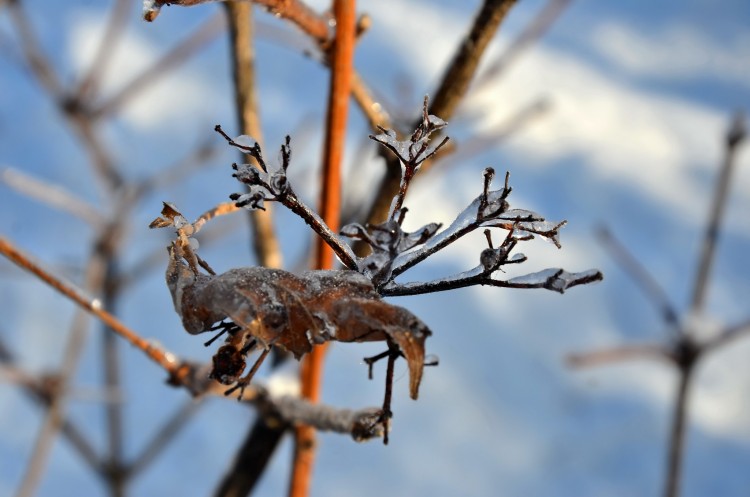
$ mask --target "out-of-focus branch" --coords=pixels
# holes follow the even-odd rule
[[[708,350],[720,347],[744,336],[750,335],[750,320],[747,320],[734,326],[732,326],[723,331],[720,335],[716,337],[712,340],[704,344],[704,348]]]
[[[475,74],[480,61],[487,47],[516,0],[485,0],[472,25],[470,30],[460,44],[452,60],[442,78],[439,86],[431,100],[430,113],[438,116],[447,121],[451,119],[459,103],[464,97],[471,81]]]
[[[698,342],[684,323],[680,323],[679,318],[660,287],[630,254],[605,231],[605,240],[618,258],[640,284],[646,293],[662,307],[662,316],[675,332],[669,345],[660,347],[649,345],[617,348],[612,350],[579,354],[569,357],[570,362],[577,366],[585,366],[656,354],[668,359],[674,364],[679,375],[679,383],[673,411],[670,436],[668,445],[664,497],[676,497],[680,495],[690,388],[696,364],[709,352],[737,338],[750,331],[750,320],[722,331],[717,337],[705,342]],[[725,155],[713,199],[710,218],[703,241],[693,292],[690,313],[700,314],[704,305],[709,276],[715,253],[715,247],[727,197],[731,174],[737,149],[746,136],[746,126],[744,114],[739,113],[734,116],[725,140]]]
[[[35,178],[21,171],[11,168],[7,168],[0,171],[0,181],[19,192],[61,211],[66,212],[82,220],[95,229],[101,228],[106,221],[97,208],[63,188]]]
[[[165,351],[160,347],[141,337],[135,332],[123,324],[113,315],[102,309],[102,305],[99,299],[89,297],[81,290],[74,285],[63,280],[49,272],[16,247],[4,237],[0,237],[0,253],[25,270],[30,272],[81,307],[98,318],[129,343],[142,351],[151,359],[171,374],[178,373],[179,365],[174,355]]]
[[[78,86],[74,99],[80,101],[96,93],[102,76],[106,71],[108,65],[112,63],[114,49],[119,41],[120,37],[123,32],[128,20],[128,12],[133,4],[128,0],[116,0],[114,5],[111,10],[108,23],[102,35],[97,51],[89,68],[87,73],[83,76]]]
[[[591,367],[632,360],[637,359],[653,359],[671,361],[672,358],[669,350],[661,344],[640,344],[636,345],[621,346],[608,349],[570,354],[567,357],[567,363],[571,366],[577,368]]]
[[[688,411],[689,389],[693,373],[693,369],[691,365],[690,367],[680,369],[679,380],[677,395],[673,409],[669,447],[668,451],[667,472],[664,495],[666,497],[678,497],[680,494],[682,471],[682,462],[684,450],[685,438],[685,431]]]
[[[609,230],[604,227],[600,227],[597,232],[598,237],[618,263],[643,291],[651,302],[659,308],[662,317],[673,334],[677,333],[677,329],[680,325],[678,316],[674,306],[663,289],[636,258],[628,251],[626,247],[613,236]]]
[[[747,133],[744,113],[737,113],[733,118],[725,139],[725,155],[720,174],[714,194],[710,217],[702,243],[697,275],[693,291],[691,306],[694,312],[698,312],[702,309],[707,291],[708,279],[713,264],[715,248],[727,199],[731,175],[734,167],[737,150],[741,143],[745,140]]]
[[[90,111],[90,115],[94,118],[100,118],[111,114],[125,105],[127,101],[139,94],[143,89],[154,84],[160,78],[166,76],[169,72],[188,60],[192,55],[205,46],[223,31],[225,24],[222,16],[217,14],[205,22],[195,31],[156,61],[142,73],[124,86],[120,91],[96,108]]]
[[[97,139],[89,119],[82,117],[82,108],[80,103],[69,98],[54,72],[53,67],[39,47],[38,38],[34,32],[25,14],[21,9],[20,2],[11,2],[11,14],[13,18],[15,27],[23,44],[24,55],[36,78],[54,99],[60,111],[73,125],[91,158],[91,164],[98,177],[110,192],[122,183],[122,178],[109,159],[103,148]]]
[[[89,314],[79,310],[74,317],[64,349],[62,361],[46,415],[37,435],[28,464],[16,495],[20,497],[29,497],[34,494],[40,481],[56,435],[63,423],[68,400],[67,389],[76,371],[83,352],[89,324]],[[85,288],[97,292],[101,291],[106,275],[106,260],[95,249],[86,267]],[[42,269],[32,263],[12,247],[0,236],[0,251],[21,267],[36,273],[35,269]]]
[[[230,35],[231,62],[234,79],[236,107],[241,133],[251,136],[262,145],[262,134],[258,111],[255,80],[255,58],[252,27],[252,7],[251,3],[230,1],[225,3]],[[254,210],[250,212],[253,247],[260,266],[278,268],[282,266],[281,251],[273,225],[272,210],[270,206],[263,210]],[[245,161],[255,164],[255,159],[247,155],[242,155]]]
[[[545,98],[539,98],[517,110],[517,112],[504,121],[495,126],[485,128],[470,138],[463,140],[457,146],[454,141],[449,142],[435,159],[426,161],[420,168],[422,174],[434,167],[441,167],[448,163],[458,165],[466,162],[475,154],[485,151],[489,148],[497,145],[524,129],[533,122],[548,113],[552,104]]]
[[[549,0],[543,8],[505,50],[501,55],[492,62],[482,74],[478,75],[476,83],[473,87],[473,91],[479,91],[506,71],[510,65],[518,59],[520,55],[545,34],[571,2],[571,0]]]
[[[26,14],[22,9],[21,1],[10,1],[8,4],[8,10],[18,33],[24,56],[30,68],[41,85],[58,101],[62,101],[64,97],[64,89],[53,69],[52,65],[44,54],[38,42],[38,38],[35,34]]]
[[[489,43],[516,0],[485,0],[448,66],[431,101],[429,112],[448,122],[452,117],[459,103],[464,97],[481,59]],[[374,224],[382,222],[388,214],[391,200],[399,190],[401,179],[401,165],[397,159],[384,154],[386,165],[385,175],[382,180],[367,218],[368,223]],[[364,247],[359,243],[356,251],[360,254]]]
[[[68,419],[64,417],[60,424],[60,431],[94,472],[101,473],[102,469],[102,463],[93,446],[80,429]],[[24,392],[37,403],[45,408],[49,408],[52,398],[49,386],[49,382],[44,381],[40,381],[21,371],[24,380],[16,382],[23,387]],[[15,361],[9,350],[0,341],[0,364],[13,368]]]
[[[300,0],[255,0],[251,2],[261,5],[277,17],[288,19],[320,44],[324,44],[329,41],[331,24],[328,20],[318,14]],[[154,21],[163,5],[172,5],[188,7],[206,3],[213,3],[217,0],[151,0],[147,6],[144,2],[144,18],[148,21]],[[236,3],[250,3],[250,0],[241,0]]]
[[[341,192],[341,166],[346,138],[346,126],[353,68],[353,62],[356,33],[356,0],[335,0],[333,6],[336,28],[331,54],[331,70],[326,122],[320,203],[320,215],[327,226],[334,232],[338,232],[340,224]],[[308,424],[297,427],[295,441],[294,458],[289,493],[289,497],[304,497],[309,495],[315,454],[315,429]],[[300,376],[302,384],[302,396],[314,403],[320,402],[324,360],[327,347],[319,344],[303,359]],[[334,265],[334,253],[332,247],[318,237],[316,247],[315,262],[318,269],[332,269]]]
[[[134,457],[133,462],[125,468],[124,473],[128,478],[132,478],[148,467],[163,451],[185,425],[191,420],[193,416],[203,404],[203,398],[199,397],[188,400],[183,406],[179,407],[176,411],[155,433],[152,439],[146,443],[145,447],[138,455]]]

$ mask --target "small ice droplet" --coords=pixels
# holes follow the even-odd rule
[[[247,135],[241,135],[233,138],[233,142],[238,145],[244,148],[254,148],[256,144],[256,140],[251,137]]]
[[[179,229],[183,227],[188,223],[185,217],[181,215],[179,215],[174,217],[174,224],[175,228]]]
[[[102,309],[102,303],[100,299],[96,298],[92,300],[90,304],[92,309],[97,310],[97,311]]]
[[[193,251],[197,251],[199,248],[199,241],[194,238],[190,238],[189,240],[189,244]]]

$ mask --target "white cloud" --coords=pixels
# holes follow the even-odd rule
[[[537,96],[550,96],[554,110],[509,142],[502,142],[503,151],[514,155],[514,163],[526,168],[548,167],[573,156],[601,188],[627,186],[679,219],[692,218],[698,227],[705,219],[713,186],[695,174],[714,179],[722,154],[722,142],[729,115],[679,96],[667,96],[632,86],[600,71],[577,56],[543,44],[528,53],[500,81],[472,94],[462,110],[487,117],[475,125],[479,131],[504,122],[518,110],[518,102],[527,102]],[[638,35],[612,23],[596,31],[594,39],[624,66],[636,70],[658,72],[669,77],[683,77],[710,70],[750,86],[749,38],[741,38],[729,47],[720,47],[687,28],[676,28],[665,33],[663,39],[635,39]],[[746,421],[747,403],[731,396],[747,385],[746,375],[730,373],[739,363],[730,360],[706,369],[706,377],[697,381],[695,408],[690,419],[703,429],[718,435],[747,437]],[[443,16],[403,29],[403,15],[397,9],[383,8],[378,21],[388,26],[388,41],[396,46],[414,74],[432,75],[435,67],[440,67],[452,51],[453,40],[434,36],[434,32],[461,33],[465,21]],[[676,378],[666,367],[656,366],[663,374],[655,375],[652,367],[621,366],[606,384],[613,392],[647,399],[662,410],[671,406]],[[443,185],[428,192],[416,188],[412,201],[421,207],[410,212],[410,222],[417,224],[448,214],[446,208],[459,208],[478,194],[479,182],[474,176],[459,184]],[[523,251],[535,256],[535,263],[568,266],[579,271],[591,265],[581,240],[564,239],[565,250],[546,257],[550,251],[530,243]],[[482,289],[475,302],[493,303],[493,310],[510,327],[523,321],[524,312],[534,312],[535,306],[514,294],[498,299],[489,289]],[[732,191],[741,206],[750,204],[750,174],[737,174]],[[600,343],[617,341],[617,333],[601,329],[587,337]],[[444,198],[446,189],[462,199],[452,206],[434,197]],[[750,154],[741,155],[738,171],[750,169]],[[738,216],[729,228],[738,231],[750,225]],[[477,260],[468,250],[459,250],[463,262]],[[422,17],[421,5],[410,5],[412,17]],[[499,53],[503,39],[494,44],[487,59]],[[634,55],[618,53],[627,46],[633,46]],[[515,195],[513,204],[523,208],[523,199]],[[564,346],[565,338],[558,336],[554,346]],[[605,306],[595,296],[589,304]],[[435,16],[434,9],[424,12],[424,16]],[[425,43],[412,43],[421,36]],[[584,328],[595,326],[581,322]]]
[[[204,115],[209,115],[210,104],[205,97],[212,94],[211,88],[199,74],[180,68],[169,72],[163,77],[157,79],[134,98],[128,101],[120,115],[132,127],[147,130],[157,129],[162,124],[171,123],[177,125],[186,118]],[[163,48],[157,47],[139,33],[131,29],[122,34],[122,38],[112,55],[102,79],[102,94],[111,96],[120,90],[136,75],[140,74],[154,63],[159,55],[163,53]],[[76,73],[85,73],[97,52],[107,16],[93,16],[85,15],[79,17],[71,29],[67,47],[70,61]]]
[[[505,122],[518,111],[521,104],[540,96],[548,96],[554,105],[552,111],[512,139],[498,145],[518,158],[513,163],[527,167],[546,167],[572,156],[593,175],[605,182],[630,186],[682,218],[691,216],[700,222],[704,219],[712,186],[696,176],[695,171],[705,171],[707,177],[714,178],[722,155],[721,145],[729,117],[725,113],[677,96],[668,96],[633,87],[599,70],[577,56],[542,44],[525,54],[497,83],[482,85],[481,91],[471,93],[462,110],[485,118],[475,121],[477,133]],[[403,29],[403,19],[397,10],[383,9],[386,13],[379,21],[387,25],[389,39],[403,54],[415,73],[431,75],[436,67],[441,67],[451,52],[454,40],[447,37],[435,37],[434,32],[461,33],[465,21],[444,16]],[[750,38],[737,41],[736,46],[727,48],[711,45],[688,32],[686,28],[674,30],[684,50],[674,56],[678,59],[698,45],[710,45],[702,50],[710,54],[716,69],[750,84],[749,61],[741,56],[743,46],[750,46]],[[740,174],[736,176],[734,194],[743,196],[740,205],[750,206],[750,174]],[[490,48],[484,62],[492,61],[508,41],[501,36]],[[750,153],[740,156],[739,171],[750,169]],[[425,7],[424,16],[435,16],[435,11]],[[737,219],[744,229],[750,228],[750,222]],[[626,33],[625,29],[612,25],[608,29]],[[716,62],[719,52],[727,62]],[[421,37],[430,43],[414,44]],[[422,16],[423,12],[411,12],[415,16]],[[411,6],[412,11],[423,7]]]
[[[743,33],[726,42],[719,42],[693,27],[684,25],[673,25],[658,33],[645,34],[622,24],[608,22],[594,29],[591,35],[591,44],[605,57],[626,70],[639,75],[661,79],[680,79],[684,78],[724,80],[750,87],[750,77],[747,72],[750,65],[750,35]]]

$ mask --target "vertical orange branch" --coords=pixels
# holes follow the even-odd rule
[[[341,177],[341,166],[346,135],[346,125],[353,66],[353,58],[355,39],[356,11],[355,0],[334,0],[334,14],[336,22],[336,32],[330,54],[331,60],[331,72],[323,162],[320,213],[323,219],[335,233],[339,228]],[[290,497],[306,497],[309,493],[311,477],[315,454],[315,433],[313,427],[302,426],[297,429],[295,443],[294,459],[289,493]],[[314,402],[320,401],[322,373],[326,347],[319,344],[303,361],[301,370],[302,396]],[[318,237],[316,248],[316,267],[329,270],[334,264],[334,252]]]

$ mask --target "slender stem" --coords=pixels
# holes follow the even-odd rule
[[[637,344],[635,345],[624,345],[609,349],[597,350],[571,354],[567,356],[566,361],[571,367],[579,368],[590,367],[637,359],[657,359],[672,362],[670,351],[660,344]]]
[[[124,441],[124,428],[122,402],[117,401],[106,404],[106,414],[108,449],[108,473],[110,490],[113,496],[124,496],[127,482],[123,467]],[[119,341],[114,333],[104,326],[102,337],[102,354],[104,365],[104,380],[107,392],[118,392],[122,389],[121,374],[121,358]],[[112,250],[102,254],[108,265],[104,284],[105,292],[102,300],[105,307],[112,310],[119,296],[114,284],[118,277],[116,269],[115,254]],[[114,243],[110,247],[115,248]]]
[[[75,99],[80,100],[96,93],[97,87],[100,83],[102,74],[106,72],[107,66],[112,63],[113,59],[112,55],[127,24],[128,18],[128,11],[132,6],[132,2],[128,0],[116,0],[110,14],[108,23],[103,33],[96,53],[87,73],[82,78],[78,86]]]
[[[253,43],[253,30],[252,7],[251,3],[230,1],[225,3],[230,35],[231,62],[234,79],[235,100],[239,127],[242,133],[250,136],[262,146],[262,132],[259,118],[255,79],[255,53]],[[266,210],[253,210],[249,212],[254,252],[261,266],[277,268],[282,267],[282,260],[280,246],[273,226],[272,207],[267,205]],[[256,164],[255,159],[248,155],[243,154],[243,160]]]
[[[340,214],[341,164],[343,157],[346,133],[346,126],[351,85],[356,28],[356,0],[335,0],[333,7],[336,24],[336,31],[332,49],[331,72],[323,163],[320,213],[324,221],[334,232],[338,231]],[[309,495],[315,454],[315,432],[313,427],[302,425],[296,430],[294,457],[289,493],[289,497],[304,497]],[[301,368],[302,396],[314,403],[320,400],[323,369],[326,347],[317,345],[304,360]],[[318,239],[316,249],[316,266],[320,269],[331,269],[334,264],[334,252],[329,245]]]
[[[17,191],[62,212],[66,212],[84,221],[94,228],[101,228],[105,221],[104,217],[97,208],[61,186],[54,185],[16,169],[6,168],[0,172],[0,181]]]
[[[519,59],[521,54],[546,33],[571,2],[571,0],[548,0],[546,4],[531,21],[510,44],[501,55],[490,64],[485,72],[477,78],[477,84],[472,87],[472,92],[481,90],[483,86],[496,79],[515,61]]]
[[[440,83],[431,100],[429,112],[448,122],[452,117],[459,103],[464,97],[481,59],[494,35],[516,0],[485,0],[444,73]],[[401,182],[401,166],[396,158],[384,155],[386,162],[386,171],[367,217],[369,223],[374,224],[382,222],[388,215],[392,199],[398,192]],[[358,244],[358,253],[362,251],[362,244]],[[410,128],[416,128],[418,121]]]
[[[330,44],[331,36],[331,27],[327,19],[314,11],[302,1],[298,0],[254,0],[254,2],[265,7],[274,15],[289,20],[322,45]]]
[[[60,431],[77,451],[89,466],[94,473],[101,474],[103,464],[93,445],[84,434],[78,426],[68,419],[62,419],[60,426]],[[24,392],[32,399],[45,409],[49,409],[51,404],[52,398],[49,394],[49,389],[38,381],[19,381],[18,384],[24,388]],[[14,367],[15,363],[14,359],[10,352],[1,341],[0,343],[0,364],[7,366]]]
[[[30,257],[17,248],[6,238],[0,236],[0,253],[22,268],[32,273],[56,290],[90,313],[96,316],[116,333],[137,348],[141,350],[151,359],[170,373],[176,374],[180,368],[180,364],[172,354],[165,352],[148,341],[126,326],[110,313],[102,309],[101,301],[97,299],[91,299],[73,285],[55,276],[38,264],[32,261]]]
[[[142,73],[129,82],[117,93],[91,112],[92,117],[99,118],[111,114],[120,109],[129,100],[151,85],[158,79],[165,76],[172,70],[190,58],[195,52],[204,47],[212,40],[221,33],[224,27],[223,18],[219,16],[213,16],[188,37],[173,48]]]
[[[626,247],[613,236],[610,231],[605,228],[600,228],[597,233],[600,240],[605,246],[616,261],[644,292],[651,302],[658,307],[666,323],[671,326],[674,332],[679,325],[679,320],[677,312],[661,285],[656,281],[636,258],[628,251]]]
[[[49,407],[36,439],[24,476],[17,492],[17,497],[28,497],[33,496],[41,480],[55,437],[63,422],[68,399],[67,388],[76,370],[83,352],[90,317],[84,312],[80,311],[75,314],[68,339],[66,343],[59,375],[59,385],[53,393]],[[101,289],[104,281],[105,261],[99,253],[94,253],[87,266],[85,281],[87,289],[97,291]],[[7,256],[5,239],[0,238],[0,250]],[[18,263],[17,258],[11,257],[14,262]]]
[[[672,427],[669,444],[667,466],[667,477],[664,494],[665,497],[678,497],[680,494],[685,438],[685,431],[688,411],[689,391],[693,370],[693,363],[679,368],[679,384],[672,419]]]
[[[745,118],[742,113],[738,113],[734,117],[727,134],[724,160],[714,194],[710,217],[704,236],[699,261],[699,267],[694,287],[691,305],[692,310],[698,312],[703,308],[707,291],[708,281],[713,262],[720,226],[727,200],[731,175],[735,162],[737,148],[746,137]]]
[[[163,451],[167,446],[187,423],[191,420],[193,416],[203,404],[204,397],[200,397],[189,400],[175,411],[169,418],[155,433],[152,439],[146,444],[144,449],[134,458],[132,463],[125,472],[128,478],[132,478],[148,467]]]
[[[447,120],[451,119],[458,105],[465,95],[474,76],[485,51],[500,25],[517,0],[485,0],[476,16],[470,29],[460,44],[452,60],[443,76],[439,87],[432,98],[430,109],[430,113]]]

